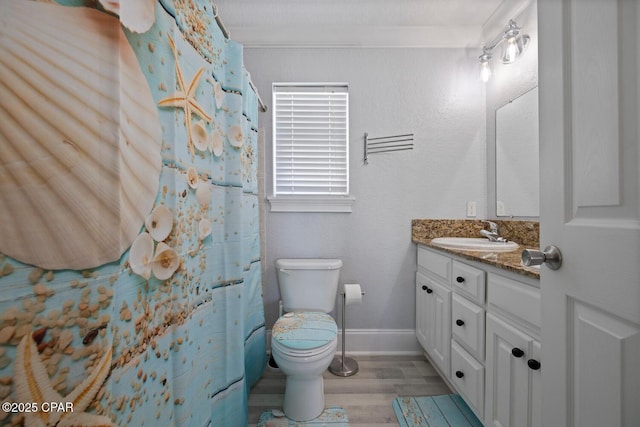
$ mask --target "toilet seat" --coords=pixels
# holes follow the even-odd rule
[[[272,346],[288,356],[297,357],[306,357],[323,353],[326,348],[331,346],[337,339],[337,326],[333,318],[326,313],[320,312],[290,312],[279,318],[274,325],[272,331]]]

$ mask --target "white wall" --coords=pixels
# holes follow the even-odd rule
[[[413,329],[415,325],[415,246],[411,241],[411,218],[465,218],[467,200],[477,200],[479,218],[486,215],[485,87],[478,77],[477,49],[376,49],[326,49],[244,48],[245,64],[264,101],[271,107],[271,82],[348,82],[350,89],[350,141],[351,195],[356,198],[352,213],[266,213],[266,269],[264,299],[268,329],[277,318],[279,294],[274,264],[276,259],[284,257],[335,257],[344,260],[340,283],[360,283],[366,293],[362,305],[348,307],[348,329]],[[415,133],[414,150],[372,155],[368,166],[363,165],[363,135],[366,131],[372,137],[408,133]],[[260,115],[260,126],[265,128],[265,167],[266,195],[271,194],[271,111]]]

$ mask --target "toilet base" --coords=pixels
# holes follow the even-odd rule
[[[283,409],[286,416],[290,419],[296,421],[308,421],[317,418],[324,410],[324,391],[323,378],[321,375],[315,378],[297,378],[293,376],[287,376],[286,383],[284,405]]]

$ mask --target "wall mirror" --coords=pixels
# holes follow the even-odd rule
[[[539,217],[539,145],[538,122],[538,88],[535,87],[496,110],[496,216]]]

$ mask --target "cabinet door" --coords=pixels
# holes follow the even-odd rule
[[[430,287],[433,291],[429,294],[428,303],[428,317],[430,333],[428,342],[430,355],[442,372],[446,374],[449,372],[450,360],[451,322],[450,318],[451,306],[451,290],[431,280]]]
[[[539,420],[538,414],[532,416],[539,400],[534,394],[532,377],[536,376],[536,387],[539,380],[540,369],[531,369],[528,364],[528,360],[533,360],[532,365],[536,368],[535,362],[539,362],[538,356],[539,345],[533,338],[501,320],[492,314],[488,312],[486,326],[487,337],[486,346],[486,365],[485,422],[486,426],[505,427],[529,427],[533,425],[533,420]],[[536,405],[531,404],[534,399]],[[535,391],[539,393],[538,386]]]
[[[428,324],[429,326],[428,317],[428,301],[429,295],[426,291],[429,289],[426,277],[420,273],[416,273],[416,293],[415,297],[416,303],[416,337],[418,341],[426,351],[428,348]]]
[[[451,340],[450,319],[451,291],[447,288],[417,272],[416,279],[416,334],[419,341],[424,347],[432,362],[446,375],[449,371],[450,338]]]
[[[530,390],[531,394],[531,427],[542,427],[542,408],[541,371],[539,370],[530,372],[531,376],[531,386]],[[539,342],[534,341],[533,346],[533,359],[539,361],[540,361],[541,346]]]

